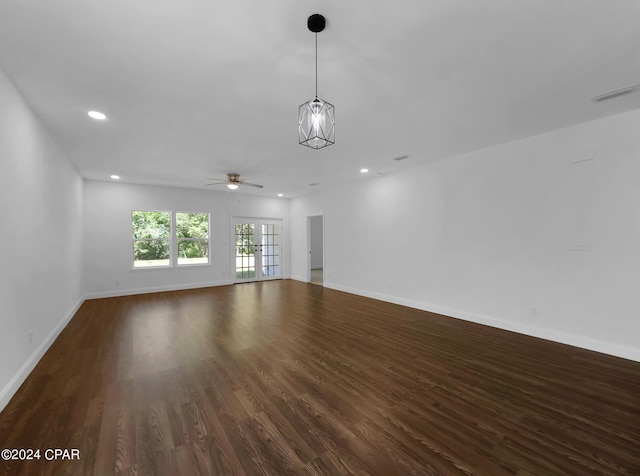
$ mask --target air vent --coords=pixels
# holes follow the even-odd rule
[[[309,186],[313,186],[311,187],[316,186],[319,184],[317,183],[310,183]]]
[[[636,90],[638,86],[638,82],[636,84],[610,91],[604,93],[593,97],[593,102],[600,102],[615,98],[624,95],[628,94]]]
[[[403,155],[396,157],[391,160],[397,161],[401,161],[406,159],[410,157],[407,155]]]

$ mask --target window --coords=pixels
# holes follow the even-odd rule
[[[178,213],[159,211],[137,211],[133,210],[132,215],[133,258],[134,268],[165,267],[175,265],[209,264],[209,213]]]
[[[170,266],[171,236],[171,216],[170,212],[151,211],[132,211],[133,262],[135,267],[147,267]]]
[[[177,260],[177,265],[202,264],[209,264],[209,214],[201,213],[176,213],[176,234],[178,255]]]

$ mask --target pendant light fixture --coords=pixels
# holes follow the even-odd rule
[[[317,14],[313,14],[308,18],[307,25],[309,30],[315,34],[315,56],[316,60],[315,69],[315,81],[316,93],[314,98],[303,104],[299,107],[299,144],[315,149],[320,149],[326,147],[335,143],[335,114],[333,105],[319,98],[317,93],[318,87],[318,65],[317,42],[317,33],[324,30],[326,22],[324,16]]]

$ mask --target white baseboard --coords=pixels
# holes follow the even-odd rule
[[[64,317],[34,351],[22,366],[0,392],[0,412],[4,409],[9,402],[46,352],[79,309],[85,300],[84,297],[77,302],[69,313]]]
[[[458,309],[426,303],[368,291],[332,283],[325,282],[324,287],[405,306],[472,322],[560,343],[640,362],[640,348],[631,346],[623,345],[584,336],[577,335],[542,327],[533,326]]]
[[[104,298],[125,296],[141,294],[145,294],[161,292],[174,291],[220,286],[233,284],[233,281],[229,280],[220,280],[220,281],[193,283],[189,284],[176,284],[152,287],[127,289],[112,290],[100,292],[87,293],[84,297],[87,299],[95,299]]]
[[[309,280],[306,276],[300,275],[290,275],[290,279],[303,282],[309,282]]]

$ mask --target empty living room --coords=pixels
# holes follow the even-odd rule
[[[0,0],[0,245],[4,251],[0,282],[0,475],[639,475],[640,461],[640,3],[630,0],[533,0],[354,2],[280,0],[111,2]]]

